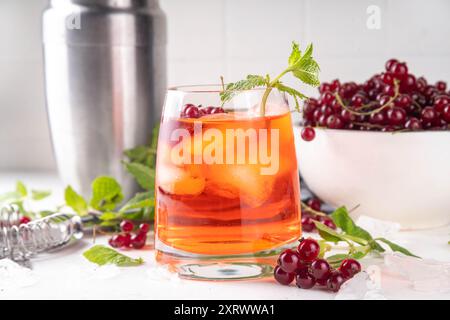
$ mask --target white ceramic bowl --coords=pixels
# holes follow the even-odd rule
[[[348,209],[360,204],[360,207],[351,214],[356,217],[362,214],[376,218],[400,223],[403,229],[416,229],[442,226],[450,223],[450,131],[440,131],[392,133],[342,130],[316,129],[316,138],[309,143],[300,138],[300,127],[296,127],[296,148],[300,171],[309,188],[320,198],[333,206],[347,205]]]

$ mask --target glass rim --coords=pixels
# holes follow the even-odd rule
[[[188,93],[219,93],[223,92],[223,88],[222,84],[197,84],[195,85],[185,85],[171,86],[167,88],[167,91],[179,92]],[[265,87],[257,87],[249,89],[230,90],[228,91],[235,92],[258,91],[262,91],[268,89]],[[223,86],[227,86],[226,82]],[[276,89],[277,88],[271,88]]]

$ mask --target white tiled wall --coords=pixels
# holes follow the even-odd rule
[[[441,79],[450,80],[450,1],[445,0],[230,0],[159,0],[168,18],[168,77],[170,85],[196,83],[217,83],[221,74],[229,81],[234,81],[249,73],[275,73],[280,71],[286,62],[292,40],[297,40],[304,46],[307,42],[314,41],[316,56],[322,68],[321,80],[329,80],[334,78],[361,81],[382,69],[385,59],[395,57],[407,61],[414,74],[425,75],[432,81]],[[40,13],[47,0],[0,0],[0,168],[50,169],[54,167],[46,119],[43,91],[40,38]],[[369,30],[366,26],[367,15],[366,10],[369,5],[378,5],[381,11],[381,30]],[[310,94],[315,91],[306,89]]]

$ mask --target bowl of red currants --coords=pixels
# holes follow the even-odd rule
[[[312,192],[330,205],[351,207],[358,206],[353,212],[353,216],[364,215],[400,223],[404,229],[416,229],[442,226],[450,223],[450,93],[445,82],[441,81],[431,84],[423,77],[416,78],[409,70],[406,63],[391,59],[386,63],[384,72],[375,75],[363,83],[348,82],[342,83],[336,79],[329,83],[322,83],[319,89],[320,97],[308,99],[303,106],[302,123],[297,129],[297,150],[301,175]]]

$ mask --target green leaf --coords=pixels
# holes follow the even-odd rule
[[[0,196],[0,203],[5,203],[9,204],[13,203],[20,202],[22,198],[21,194],[15,191],[11,192],[8,192],[1,195]]]
[[[320,85],[320,81],[318,77],[318,74],[320,70],[319,66],[316,61],[311,59],[309,60],[304,60],[302,59],[300,63],[298,68],[293,71],[294,76],[299,79],[306,84],[313,86],[318,86]]]
[[[153,169],[138,163],[134,163],[124,162],[123,163],[126,169],[136,180],[141,187],[146,190],[150,191],[154,190],[155,176],[155,170]]]
[[[144,262],[142,258],[133,259],[133,258],[127,256],[122,254],[111,248],[101,245],[95,245],[83,253],[83,256],[89,261],[101,266],[108,264],[112,264],[116,265],[120,267],[137,266],[143,264]]]
[[[331,265],[334,267],[336,267],[340,265],[342,261],[350,257],[349,256],[348,254],[336,254],[328,257],[326,257],[326,259],[329,263]]]
[[[42,200],[50,196],[51,195],[51,191],[45,190],[32,190],[32,199],[36,201]]]
[[[121,208],[119,212],[123,212],[134,209],[142,209],[153,206],[154,205],[153,192],[149,191],[149,192],[138,193],[131,199]]]
[[[17,181],[16,186],[16,192],[22,197],[26,197],[28,193],[26,186],[20,181]]]
[[[301,51],[300,51],[298,43],[297,43],[293,41],[292,44],[292,51],[290,56],[288,60],[289,65],[292,66],[296,64],[299,60],[301,57]]]
[[[83,197],[74,191],[72,187],[68,186],[65,190],[65,201],[67,205],[67,206],[71,207],[78,215],[82,216],[87,215],[88,211],[88,207],[87,203]]]
[[[350,216],[346,207],[340,207],[334,211],[331,215],[332,218],[337,227],[341,228],[346,234],[364,239],[368,241],[372,240],[372,237],[369,232],[358,226],[354,222]]]
[[[313,49],[313,45],[309,44],[301,58],[296,61],[290,68],[294,76],[306,84],[313,86],[318,86],[320,83],[318,76],[320,68],[317,62],[313,59],[312,55]]]
[[[340,241],[346,241],[346,240],[343,236],[332,229],[328,227],[322,223],[317,221],[313,221],[315,225],[318,230],[319,234],[324,240],[334,242],[336,243]]]
[[[415,255],[405,248],[398,245],[384,238],[378,238],[375,240],[380,241],[388,245],[391,249],[392,250],[396,252],[400,252],[408,256],[417,257],[415,258],[420,258],[420,257]]]
[[[314,221],[314,223],[319,232],[319,233],[325,240],[334,242],[343,241],[352,241],[362,245],[366,245],[369,243],[366,240],[352,235],[340,233],[328,227],[322,223],[317,221]]]
[[[295,104],[295,108],[299,113],[300,111],[300,107],[299,100],[305,99],[308,97],[306,96],[295,89],[290,87],[286,86],[280,82],[278,82],[273,86],[279,90],[279,91],[284,92],[290,95],[294,98]]]
[[[122,189],[120,185],[114,178],[106,176],[102,176],[95,179],[92,184],[92,198],[90,204],[95,209],[103,211],[109,211],[114,210],[117,205],[122,201],[124,197],[122,193]]]
[[[114,220],[118,219],[118,217],[117,213],[113,212],[105,212],[100,215],[99,219],[103,221],[107,221]]]
[[[230,83],[226,86],[225,90],[220,93],[221,100],[224,103],[232,99],[234,95],[238,93],[243,90],[248,90],[254,88],[268,85],[267,80],[265,77],[258,75],[247,75],[246,79],[234,83]]]

